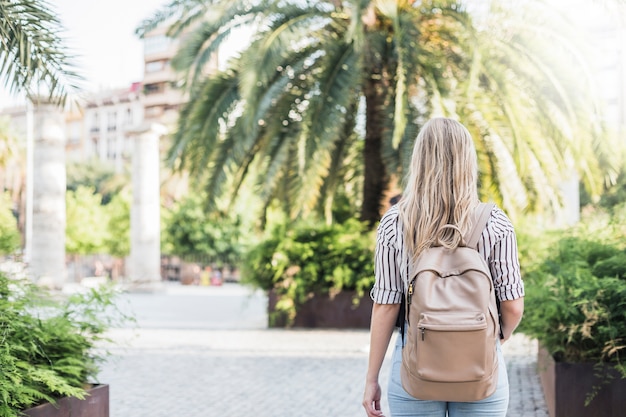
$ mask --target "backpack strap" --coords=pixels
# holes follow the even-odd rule
[[[476,248],[481,235],[487,224],[491,215],[491,212],[495,205],[496,204],[490,203],[480,203],[478,207],[475,209],[474,216],[473,227],[471,231],[467,234],[467,238],[465,240],[467,247]]]
[[[477,249],[478,241],[482,233],[488,222],[495,204],[491,203],[480,203],[476,209],[474,215],[474,225],[471,231],[468,235],[466,242],[467,247]],[[501,340],[504,340],[500,301],[496,295],[496,304],[499,321],[499,335]]]

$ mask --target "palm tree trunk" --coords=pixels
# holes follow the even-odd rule
[[[382,155],[383,133],[384,135],[385,96],[384,79],[380,70],[371,72],[372,76],[365,82],[364,91],[366,106],[366,125],[365,142],[363,154],[364,166],[363,201],[360,219],[372,226],[380,219],[381,200],[388,182],[388,176]]]

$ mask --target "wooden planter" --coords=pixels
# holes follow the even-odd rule
[[[555,362],[553,358],[541,345],[538,352],[538,369],[544,394],[550,417],[623,417],[626,412],[626,379],[621,379],[621,375],[614,369],[608,366],[599,367],[592,363],[575,363]],[[585,406],[586,397],[593,391],[596,386],[599,390],[589,405]]]
[[[327,294],[315,295],[301,306],[297,308],[296,316],[292,326],[310,328],[369,328],[371,316],[372,302],[368,294],[360,298],[357,305],[353,305],[353,299],[356,295],[356,291],[343,291],[332,297]],[[287,319],[276,312],[275,307],[278,301],[278,297],[274,291],[269,291],[268,307],[269,327],[286,327]]]
[[[91,388],[87,390],[88,396],[83,400],[73,397],[65,397],[61,399],[54,405],[46,403],[23,411],[23,415],[31,417],[109,417],[109,386],[105,384],[100,385],[95,385]]]

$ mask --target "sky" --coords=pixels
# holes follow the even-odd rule
[[[135,29],[144,19],[149,17],[164,4],[168,4],[168,0],[50,0],[51,5],[57,11],[63,25],[67,30],[64,35],[67,47],[82,57],[76,61],[91,89],[100,89],[124,87],[135,81],[141,81],[143,74],[143,48],[141,40],[134,34]]]
[[[169,4],[170,0],[48,0],[49,5],[58,16],[65,30],[60,34],[69,53],[78,57],[74,60],[79,72],[85,79],[84,86],[85,91],[94,92],[110,89],[128,87],[132,82],[142,81],[144,68],[143,55],[143,43],[134,33],[138,25],[145,19],[150,17],[164,5]],[[246,44],[242,39],[246,37],[246,31],[238,31],[228,40],[224,49],[234,53]],[[24,98],[10,96],[0,86],[0,108],[22,103]]]
[[[78,69],[85,79],[85,91],[96,91],[129,86],[132,82],[141,81],[143,77],[143,48],[141,40],[134,34],[136,27],[145,19],[172,0],[47,0],[57,14],[66,30],[61,34],[72,53],[78,55],[76,61]],[[0,89],[0,108],[21,101],[10,97],[6,92]],[[572,0],[549,0],[557,5]],[[238,42],[233,38],[234,49],[239,49]],[[229,46],[225,50],[233,49]]]
[[[86,90],[93,91],[129,86],[133,82],[143,80],[143,43],[134,33],[135,29],[144,19],[149,17],[163,5],[170,2],[166,0],[47,0],[53,11],[57,13],[66,31],[59,34],[65,39],[64,44],[72,55],[77,55],[75,62],[80,73],[85,79]],[[0,108],[21,102],[23,99],[9,96],[5,90],[0,88]]]

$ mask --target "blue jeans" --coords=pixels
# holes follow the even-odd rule
[[[391,417],[506,417],[509,400],[509,388],[507,371],[499,342],[497,348],[499,364],[498,369],[498,382],[496,390],[492,395],[482,400],[474,402],[460,402],[428,401],[416,399],[404,390],[401,383],[400,373],[402,358],[402,338],[398,336],[392,359],[392,365],[388,389],[388,400]]]

